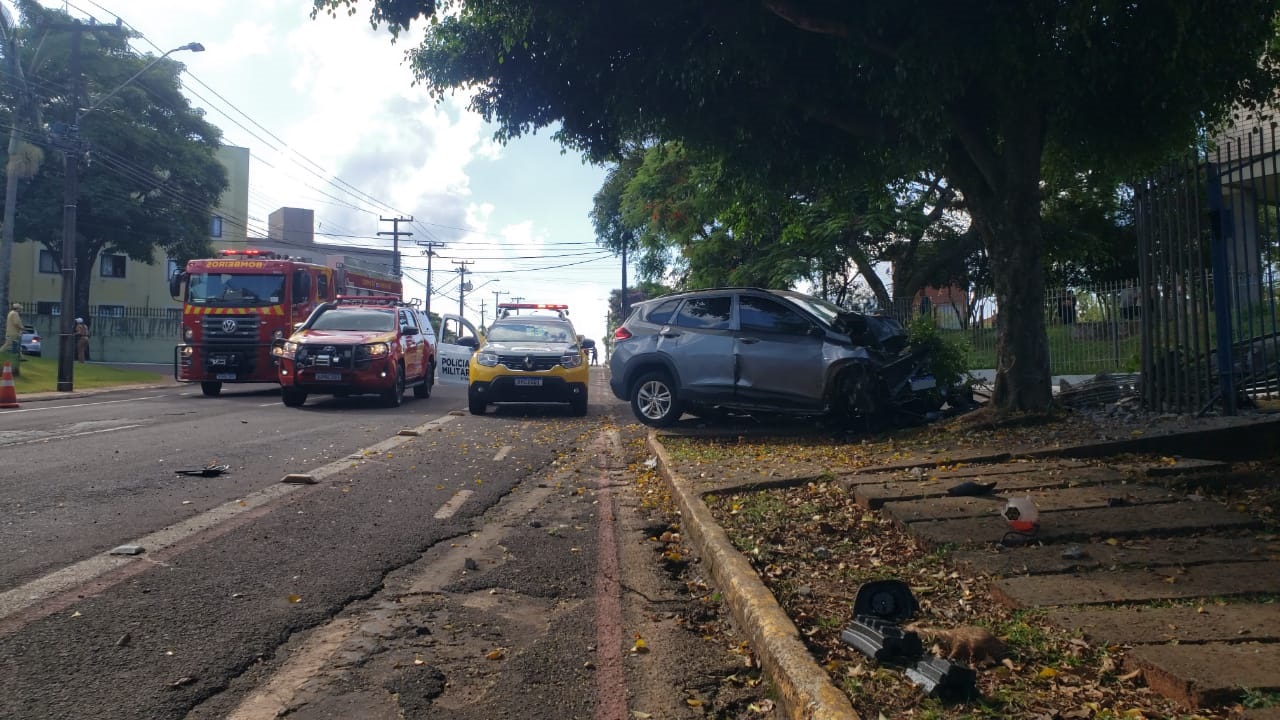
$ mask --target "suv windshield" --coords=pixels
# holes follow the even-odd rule
[[[519,342],[568,343],[576,340],[571,326],[566,323],[558,322],[544,322],[538,323],[514,320],[495,323],[488,334],[487,339],[493,342]]]
[[[216,273],[195,273],[190,276],[188,287],[188,302],[195,305],[222,306],[247,306],[274,305],[283,302],[286,281],[284,275],[275,275]]]
[[[825,300],[793,291],[774,291],[780,296],[801,307],[819,318],[829,326],[838,326],[839,318],[848,312],[836,305]]]
[[[335,310],[331,309],[318,316],[309,327],[314,330],[365,331],[388,332],[396,329],[396,317],[394,313],[383,310],[357,309],[349,309]]]

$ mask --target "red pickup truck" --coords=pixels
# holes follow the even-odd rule
[[[272,347],[284,405],[292,407],[303,406],[309,394],[326,394],[342,397],[355,394],[377,393],[389,407],[400,406],[406,387],[412,387],[416,398],[429,398],[434,383],[436,356],[434,335],[426,316],[413,306],[393,297],[363,296],[340,296],[334,301],[321,304],[287,340],[277,341]]]

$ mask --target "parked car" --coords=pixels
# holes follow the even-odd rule
[[[661,427],[674,423],[685,413],[709,418],[730,413],[828,416],[874,428],[905,416],[923,417],[942,407],[945,398],[928,372],[928,354],[908,347],[906,329],[893,318],[854,313],[800,292],[752,288],[718,288],[669,295],[639,303],[615,335],[610,361],[612,393],[631,404],[635,416],[644,424]]]
[[[500,303],[497,309],[504,314],[493,322],[470,360],[468,393],[469,411],[476,415],[483,415],[490,403],[567,403],[572,414],[583,417],[588,411],[588,353],[595,341],[580,338],[567,316],[567,304]],[[529,312],[541,311],[553,313],[549,316],[514,314],[522,311]]]
[[[277,372],[284,405],[292,407],[303,406],[309,394],[329,394],[340,397],[356,394],[377,393],[388,406],[400,406],[406,387],[412,386],[416,398],[430,397],[434,381],[436,357],[434,335],[427,317],[413,306],[389,297],[367,296],[339,296],[336,300],[321,304],[289,338],[273,343],[272,354],[278,364]]]
[[[41,337],[37,334],[32,326],[26,326],[20,340],[20,350],[23,355],[35,356],[38,357],[42,355]]]

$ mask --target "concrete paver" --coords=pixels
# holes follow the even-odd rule
[[[1128,539],[1111,543],[1104,541],[1074,543],[1069,546],[1055,545],[1034,545],[1010,548],[995,546],[956,550],[950,557],[956,564],[975,573],[1000,577],[1060,573],[1088,570],[1143,567],[1150,568],[1256,561],[1271,551],[1269,545],[1251,533],[1219,534],[1183,537]]]
[[[1144,678],[1151,688],[1190,707],[1202,707],[1233,702],[1244,688],[1266,692],[1280,691],[1280,646],[1272,643],[1225,644],[1216,643],[1205,645],[1181,645],[1141,646],[1130,651],[1126,656],[1125,668],[1142,669]]]
[[[1078,629],[1087,640],[1104,645],[1122,644],[1127,645],[1158,644],[1176,641],[1183,643],[1252,640],[1260,642],[1280,642],[1280,609],[1273,605],[1231,604],[1204,603],[1206,604],[1169,607],[1059,608],[1048,611],[1049,619],[1060,625]]]
[[[999,580],[992,585],[993,595],[1011,607],[1040,607],[1216,597],[1227,597],[1255,593],[1280,593],[1280,562],[1264,561],[1226,564],[1215,564],[1181,568],[1143,569],[1016,577]]]
[[[1040,513],[1040,527],[1032,540],[1045,543],[1071,542],[1096,538],[1111,538],[1189,533],[1225,528],[1243,528],[1258,525],[1259,521],[1250,515],[1228,509],[1213,503],[1184,502],[1149,506],[1113,507],[1049,511]],[[906,523],[907,529],[918,541],[931,548],[950,546],[959,547],[998,542],[1009,529],[1007,523],[998,516]],[[892,505],[885,509],[892,515]]]

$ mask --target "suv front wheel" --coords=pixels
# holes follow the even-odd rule
[[[654,427],[666,427],[677,421],[682,413],[674,384],[666,372],[656,371],[643,374],[632,386],[630,397],[633,413],[642,423]]]

